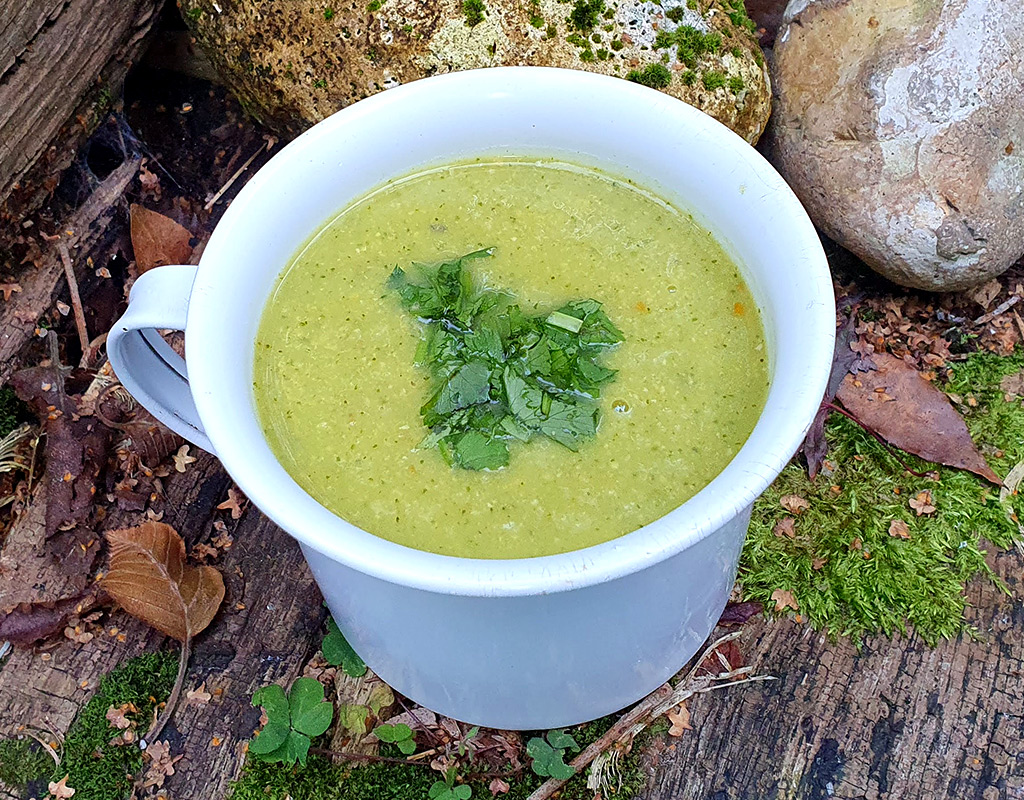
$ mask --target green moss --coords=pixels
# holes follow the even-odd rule
[[[603,61],[607,60],[611,57],[611,53],[606,49],[599,49],[594,53],[599,61]]]
[[[626,76],[626,80],[638,83],[656,89],[662,89],[668,86],[671,80],[671,73],[663,64],[658,63],[647,66],[644,70],[631,70]]]
[[[382,0],[371,0],[367,6],[367,10],[372,13],[377,11],[381,8],[382,4]]]
[[[579,53],[579,57],[582,62],[589,63],[594,62],[596,59],[594,52],[589,47]]]
[[[681,7],[674,7],[669,9],[665,12],[665,16],[672,21],[678,23],[685,17],[685,10]]]
[[[566,42],[581,48],[585,48],[589,46],[586,40],[580,34],[569,34],[566,38]]]
[[[610,44],[611,50],[618,52],[624,48],[624,42],[619,39],[614,39]]]
[[[735,46],[730,49],[730,53],[731,53],[733,57],[738,59],[742,57],[742,50],[739,46]]]
[[[532,27],[539,29],[545,26],[545,21],[543,17],[536,13],[532,13],[529,18],[529,22]]]
[[[737,93],[743,90],[745,85],[743,79],[738,76],[731,76],[728,81],[728,86],[732,92]]]
[[[198,21],[202,17],[203,13],[203,9],[199,6],[195,6],[188,9],[185,15],[188,19],[194,22]]]
[[[703,74],[701,79],[703,85],[707,90],[711,91],[726,85],[726,77],[722,72],[715,70],[709,70]]]
[[[691,86],[696,83],[697,73],[691,69],[685,69],[680,76],[684,85]]]
[[[984,540],[1005,549],[1021,536],[1009,513],[1024,517],[1024,495],[1009,498],[1006,508],[999,502],[997,488],[965,471],[939,467],[939,482],[909,475],[881,445],[849,421],[834,414],[826,429],[835,473],[811,483],[802,465],[792,463],[756,504],[740,567],[744,596],[774,606],[770,595],[777,589],[790,590],[797,599],[800,614],[817,628],[856,639],[875,632],[892,633],[910,627],[928,643],[955,636],[963,629],[964,583],[978,576],[994,578],[984,559]],[[947,391],[975,396],[980,405],[961,409],[977,445],[996,454],[988,457],[996,472],[1003,475],[1024,458],[1024,412],[1019,401],[1006,402],[999,387],[1000,378],[1024,368],[1024,354],[1008,358],[977,353],[953,368]],[[774,535],[773,528],[787,514],[779,505],[780,496],[797,493],[811,504],[796,520],[794,539]],[[907,502],[923,489],[932,491],[935,514],[917,517]],[[891,520],[906,521],[911,538],[905,540],[888,535]],[[906,459],[918,472],[937,468],[907,454]]]
[[[666,48],[678,45],[677,56],[678,60],[690,68],[696,66],[698,59],[707,54],[715,54],[720,50],[722,42],[721,36],[717,33],[711,32],[706,33],[688,25],[682,25],[672,31],[659,31],[654,42],[655,48]]]
[[[315,80],[312,84],[314,88],[322,89],[326,89],[327,85],[326,79],[321,78]]]
[[[572,10],[569,15],[568,20],[571,27],[578,31],[584,32],[589,31],[599,23],[601,13],[605,10],[604,0],[576,0]]]
[[[557,34],[557,27],[553,24],[549,24],[546,29],[545,34],[547,39],[553,39]]]
[[[763,67],[764,63],[764,59],[763,54],[759,47],[753,50],[753,55],[755,62],[759,67]]]
[[[756,24],[751,20],[747,14],[743,0],[726,0],[728,8],[726,12],[732,24],[738,28],[745,29],[750,32],[756,31]]]
[[[284,767],[248,759],[240,778],[232,787],[228,800],[377,800],[425,800],[430,786],[438,779],[438,773],[424,768],[393,764],[333,765],[323,757],[311,755],[305,767]],[[612,796],[617,800],[629,800],[639,794],[646,785],[646,776],[641,764],[643,746],[650,736],[642,734],[636,741],[630,753],[620,758],[621,788]],[[526,770],[519,780],[510,774],[506,779],[510,785],[510,792],[499,796],[506,800],[525,800],[544,780]],[[582,748],[592,743],[612,725],[616,717],[607,717],[569,730]],[[592,800],[594,793],[586,788],[586,772],[568,782],[560,795],[561,800]],[[482,799],[492,797],[485,780],[470,783],[473,789],[473,797]],[[401,755],[396,752],[382,750],[382,755]]]
[[[108,744],[116,733],[105,716],[110,707],[132,702],[139,711],[135,714],[127,714],[144,730],[151,721],[154,707],[167,698],[173,685],[178,665],[178,654],[169,650],[141,655],[128,661],[102,678],[97,692],[79,713],[66,735],[61,762],[52,775],[55,781],[68,774],[67,785],[75,788],[78,796],[92,800],[123,800],[131,790],[132,780],[129,776],[137,774],[142,764],[141,753],[137,746],[112,746]]]
[[[465,19],[465,24],[470,27],[473,27],[480,23],[484,20],[486,13],[486,7],[483,0],[463,0],[462,9]]]
[[[324,19],[328,21],[332,20],[335,14],[334,9],[329,7],[324,9]]]
[[[687,0],[687,7],[692,10],[698,10],[698,4],[697,0]]]
[[[7,386],[0,388],[0,437],[5,436],[21,424],[31,420],[32,416],[27,406],[18,399],[13,389]]]
[[[38,743],[30,739],[20,739],[0,740],[0,784],[27,796],[30,786],[33,790],[32,794],[39,796],[45,792],[47,782],[52,776],[53,761]]]

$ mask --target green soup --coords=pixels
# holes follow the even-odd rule
[[[679,506],[714,478],[732,459],[754,427],[767,395],[768,375],[763,330],[757,309],[736,268],[713,237],[684,213],[634,185],[588,169],[557,162],[496,161],[463,163],[419,173],[383,186],[345,209],[302,248],[284,270],[263,313],[257,337],[254,376],[255,405],[272,451],[296,482],[331,511],[370,533],[413,548],[462,557],[516,558],[556,554],[604,542],[639,528]],[[419,411],[433,390],[427,372],[414,364],[424,326],[404,311],[384,286],[394,267],[436,261],[493,245],[494,256],[473,263],[476,282],[513,293],[524,312],[553,310],[569,300],[597,299],[625,337],[604,362],[619,373],[601,390],[598,432],[575,452],[544,438],[512,444],[509,466],[490,472],[449,467],[436,448],[420,447],[427,433]]]

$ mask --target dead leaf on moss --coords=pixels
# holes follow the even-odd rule
[[[185,548],[181,537],[167,524],[147,522],[135,528],[111,531],[106,534],[110,549],[110,570],[101,583],[111,596],[132,615],[179,641],[195,636],[209,625],[223,601],[225,590],[223,579],[219,572],[211,566],[192,567],[185,564]]]
[[[787,538],[791,539],[795,538],[795,517],[787,516],[777,522],[773,528],[774,535],[781,538]]]
[[[76,790],[66,784],[69,777],[69,774],[63,777],[60,781],[56,782],[50,781],[48,787],[49,795],[57,800],[66,800],[74,796]]]
[[[493,778],[488,786],[493,798],[500,794],[504,794],[510,792],[510,786],[507,782],[500,778]]]
[[[138,709],[133,703],[126,703],[119,706],[112,706],[107,709],[105,716],[111,726],[119,730],[124,730],[132,727],[134,723],[126,717],[126,713],[137,713]]]
[[[130,233],[138,274],[142,274],[158,266],[187,264],[192,254],[191,233],[178,223],[166,216],[133,203],[130,207]]]
[[[827,562],[827,558],[821,557],[817,557],[812,560],[812,569],[819,572]]]
[[[671,726],[668,732],[670,736],[677,737],[682,736],[685,731],[693,729],[690,723],[690,713],[685,702],[678,706],[676,710],[666,712],[666,718],[670,721]]]
[[[775,603],[775,610],[781,612],[788,608],[795,611],[798,610],[798,603],[793,593],[788,590],[777,589],[771,594],[771,598]]]
[[[1004,394],[1005,399],[1010,400],[1024,396],[1024,369],[1022,371],[1003,377],[1000,383],[1000,389]]]
[[[929,489],[918,493],[914,498],[909,500],[910,507],[915,510],[917,516],[929,515],[935,512],[936,508],[933,504],[933,498]]]
[[[967,470],[998,484],[1000,480],[976,447],[961,416],[943,392],[924,379],[918,371],[901,359],[883,353],[874,355],[877,371],[862,373],[855,381],[850,375],[845,379],[837,395],[840,402],[862,423],[893,445],[929,461]],[[871,400],[879,387],[894,398],[894,402],[876,402]]]
[[[890,536],[907,540],[910,539],[909,527],[905,521],[897,519],[893,519],[890,523],[888,530]]]
[[[786,510],[793,514],[799,514],[810,507],[810,503],[804,498],[794,494],[790,494],[780,498],[780,505]]]

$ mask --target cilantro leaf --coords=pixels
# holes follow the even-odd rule
[[[602,386],[615,379],[616,372],[597,361],[624,338],[595,299],[575,300],[547,313],[528,317],[507,293],[477,287],[468,268],[469,262],[490,257],[494,248],[487,248],[432,265],[413,265],[419,274],[415,281],[398,266],[387,280],[387,289],[397,295],[402,306],[425,324],[425,333],[417,349],[416,363],[430,372],[434,386],[420,413],[429,432],[419,447],[437,448],[448,465],[473,470],[497,470],[509,464],[509,443],[545,436],[574,451],[597,433],[600,417],[597,403]]]

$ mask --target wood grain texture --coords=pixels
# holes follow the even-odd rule
[[[977,639],[965,635],[931,649],[915,637],[868,639],[860,653],[848,642],[829,643],[824,636],[790,621],[748,623],[740,647],[757,672],[775,675],[779,680],[695,698],[689,705],[694,730],[655,749],[649,759],[652,778],[643,800],[887,800],[942,800],[1022,800],[1024,793],[1024,616],[1021,554],[1009,551],[991,560],[1013,594],[1008,597],[981,580],[968,587],[969,621],[977,628]]]
[[[45,180],[71,163],[76,149],[99,120],[110,99],[119,95],[125,74],[140,53],[146,37],[156,19],[161,0],[0,0],[0,202],[4,201],[17,185],[19,197],[6,212],[16,217],[38,204],[46,191]]]
[[[259,713],[249,705],[253,689],[270,682],[291,683],[318,645],[323,613],[321,598],[295,542],[252,507],[237,521],[216,510],[231,484],[216,458],[204,454],[183,474],[174,473],[166,482],[165,520],[182,534],[189,546],[210,536],[214,519],[224,519],[235,542],[216,563],[227,583],[227,600],[209,628],[195,640],[185,690],[193,689],[205,680],[208,690],[222,690],[208,705],[187,705],[183,700],[163,735],[171,741],[173,754],[184,753],[167,785],[170,797],[221,798],[242,764],[242,746],[258,723]],[[16,734],[26,724],[63,733],[95,690],[101,676],[129,658],[147,650],[178,645],[118,610],[104,625],[118,628],[125,641],[102,634],[83,646],[66,640],[47,648],[48,662],[35,650],[15,650],[0,671],[0,739]],[[106,530],[140,523],[142,514],[114,511],[103,524]],[[49,572],[35,570],[34,576],[43,583],[60,580],[59,570],[51,564]],[[41,535],[42,527],[35,518],[29,522]]]

